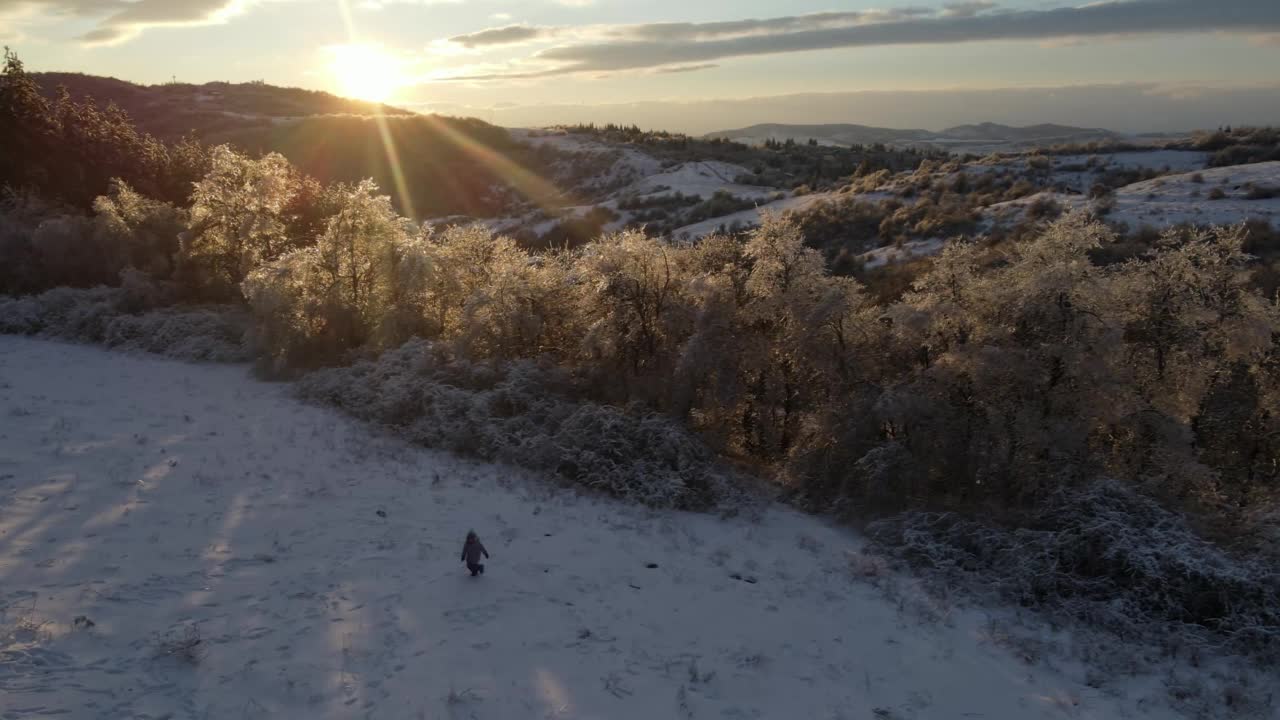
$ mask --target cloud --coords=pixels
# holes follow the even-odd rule
[[[996,3],[983,0],[974,0],[976,1],[951,3],[943,6],[943,17],[970,17],[998,7]]]
[[[100,18],[99,25],[78,38],[87,44],[112,44],[131,39],[147,28],[159,26],[195,25],[219,22],[243,9],[251,0],[0,0],[0,15],[10,9],[26,7],[36,9],[52,15],[68,15],[85,18]]]
[[[676,73],[685,73],[692,72],[719,67],[717,63],[705,63],[701,64],[664,67],[658,68],[655,72],[667,74]]]
[[[773,18],[701,23],[660,23],[609,27],[574,41],[540,50],[504,77],[526,78],[575,73],[597,73],[699,65],[728,58],[833,49],[918,44],[946,44],[1016,40],[1039,41],[1123,35],[1217,32],[1248,35],[1280,32],[1280,1],[1268,0],[1114,0],[1086,5],[1040,10],[1013,10],[991,13],[992,2],[962,2],[944,6],[941,11],[919,7],[873,12],[835,12]],[[482,80],[502,79],[503,73],[453,79]]]
[[[652,23],[615,27],[605,32],[607,36],[628,40],[649,40],[666,42],[681,41],[696,41],[767,36],[788,33],[838,28],[931,15],[935,13],[934,9],[919,7],[908,7],[882,11],[827,12],[774,18],[695,23],[681,22]]]
[[[548,29],[524,25],[509,25],[507,26],[487,29],[472,33],[451,37],[449,41],[470,48],[485,46],[504,45],[521,43],[550,36],[554,32]]]

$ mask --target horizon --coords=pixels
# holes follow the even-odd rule
[[[162,3],[155,0],[0,0],[0,40],[14,49],[33,72],[81,72],[145,84],[255,81],[322,91],[418,111],[473,116],[504,126],[615,122],[696,134],[760,124],[848,124],[931,130],[984,121],[1020,126],[1044,123],[1103,128],[1124,133],[1188,131],[1225,125],[1262,125],[1280,121],[1280,87],[1268,70],[1280,62],[1280,5],[1253,0],[1229,0],[1210,8],[1191,0],[1130,0],[1082,5],[1024,0],[877,5],[862,1],[838,10],[818,2],[711,2],[688,7],[665,1],[641,8],[609,1],[440,4],[401,1],[207,0]]]

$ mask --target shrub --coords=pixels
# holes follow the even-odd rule
[[[753,199],[740,197],[723,190],[717,190],[711,197],[690,208],[682,220],[686,225],[708,219],[727,215],[755,207],[757,201]]]
[[[253,358],[254,352],[247,339],[248,317],[245,312],[219,307],[187,309],[164,309],[137,315],[120,315],[113,318],[106,325],[103,342],[107,347],[148,352],[186,361],[225,362],[244,362]]]
[[[1063,210],[1061,205],[1051,195],[1043,195],[1036,198],[1027,208],[1026,213],[1028,218],[1034,220],[1040,220],[1053,219],[1061,215]]]
[[[1223,649],[1273,662],[1280,660],[1280,571],[1263,561],[1233,556],[1195,534],[1184,515],[1166,509],[1131,487],[1113,480],[1100,480],[1075,489],[1060,489],[1015,528],[957,514],[909,512],[870,524],[868,533],[884,551],[932,574],[935,581],[993,591],[1006,600],[1080,620],[1129,640],[1150,640],[1175,652],[1180,641],[1205,649]]]
[[[124,290],[102,287],[79,289],[65,287],[52,289],[38,295],[0,300],[0,332],[8,334],[36,335],[89,343],[102,343],[108,322],[120,312],[119,308],[124,299]]]
[[[568,248],[578,247],[599,237],[607,224],[619,219],[619,214],[607,206],[600,205],[593,207],[582,216],[575,216],[563,219],[542,235],[531,245],[529,249]]]
[[[1280,197],[1280,188],[1250,184],[1247,190],[1246,199],[1251,200],[1259,200],[1270,199]]]
[[[533,469],[591,489],[657,507],[706,509],[729,497],[734,480],[702,442],[671,420],[639,410],[632,412],[575,399],[572,382],[566,374],[525,360],[513,363],[471,363],[451,357],[442,346],[415,339],[374,359],[348,367],[320,370],[303,377],[297,385],[301,397],[332,404],[363,419],[398,428],[408,438],[420,444]]]
[[[1042,155],[1030,155],[1027,160],[1027,165],[1029,169],[1037,171],[1046,171],[1051,169],[1052,163],[1049,157]]]
[[[167,308],[132,314],[128,308],[142,308],[138,293],[155,292],[153,288],[139,288],[136,280],[122,288],[99,287],[86,289],[56,288],[37,295],[0,300],[0,333],[28,335],[103,345],[119,349],[143,351],[191,361],[237,362],[249,360],[253,354],[247,340],[248,318],[244,312],[233,308],[215,306],[183,309]]]
[[[1219,187],[1214,187],[1209,190],[1206,197],[1210,200],[1218,200],[1226,198],[1226,193]]]
[[[702,201],[701,196],[696,194],[686,195],[678,191],[674,193],[662,195],[652,193],[638,196],[624,196],[617,201],[617,209],[622,210],[643,210],[658,209],[671,210],[697,204]]]

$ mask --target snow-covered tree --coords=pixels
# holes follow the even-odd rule
[[[213,294],[229,295],[254,268],[279,256],[289,249],[283,212],[290,198],[292,168],[283,156],[274,152],[256,160],[241,154],[224,145],[212,149],[209,173],[194,185],[189,230],[184,234],[183,251],[192,283],[204,283]]]

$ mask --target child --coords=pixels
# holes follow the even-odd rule
[[[474,531],[469,531],[466,537],[461,559],[466,562],[467,568],[473,577],[484,572],[484,565],[480,563],[481,555],[487,559],[489,556],[488,552],[478,538]]]

